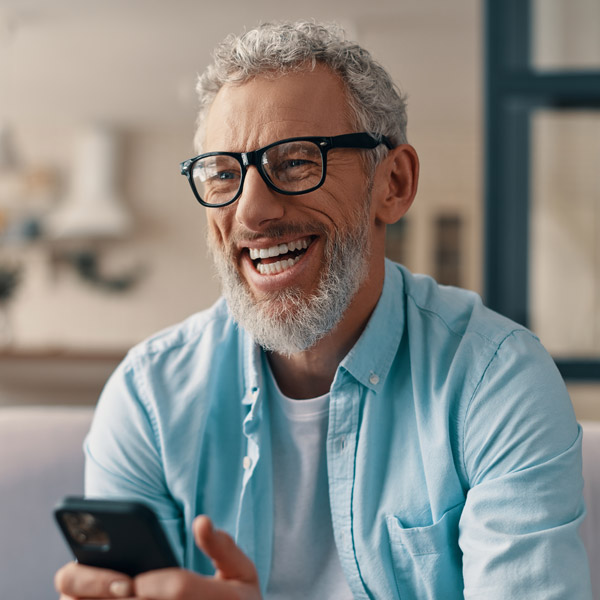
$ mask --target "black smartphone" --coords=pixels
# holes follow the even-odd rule
[[[153,511],[141,502],[115,500],[87,499],[78,497],[67,497],[55,508],[54,513],[59,527],[78,562],[87,565],[115,570],[131,576],[150,570],[179,566],[166,535]]]

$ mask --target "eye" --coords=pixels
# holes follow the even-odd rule
[[[321,164],[313,161],[302,158],[289,158],[271,166],[272,177],[278,182],[283,183],[297,181],[307,179],[312,179],[321,175]]]
[[[274,167],[281,171],[290,170],[307,166],[315,163],[312,161],[301,158],[290,158],[282,162]]]
[[[199,160],[194,166],[193,171],[193,175],[197,183],[205,186],[224,185],[228,185],[239,182],[241,175],[240,165],[235,159],[226,155],[218,155]]]
[[[305,141],[299,141],[279,144],[270,149],[263,157],[263,165],[273,183],[279,188],[291,191],[310,188],[320,179],[322,168],[322,162],[320,150],[314,143]]]
[[[220,180],[229,180],[238,179],[240,174],[233,171],[221,171],[217,173],[213,176],[213,177]]]

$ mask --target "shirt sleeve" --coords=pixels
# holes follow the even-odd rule
[[[131,359],[126,359],[111,376],[100,397],[90,431],[84,443],[85,459],[85,493],[87,497],[123,499],[141,501],[155,511],[181,564],[183,564],[183,520],[180,512],[169,492],[164,472],[160,440],[156,419],[148,402],[144,402],[142,377],[134,370]]]
[[[592,598],[588,561],[578,530],[584,515],[581,451],[581,430],[576,422],[566,388],[552,360],[535,337],[525,330],[508,335],[488,365],[473,396],[465,417],[463,436],[463,466],[470,486],[459,525],[459,542],[463,555],[464,599],[493,599],[522,598],[546,600],[574,598],[584,600]]]

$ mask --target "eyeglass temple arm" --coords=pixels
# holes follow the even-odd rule
[[[358,148],[373,149],[382,144],[386,145],[389,149],[393,149],[394,145],[388,137],[384,135],[368,133],[351,133],[328,138],[329,145],[333,148]]]

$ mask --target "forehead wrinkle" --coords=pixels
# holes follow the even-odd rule
[[[227,148],[220,147],[216,150],[236,152],[252,151],[283,139],[298,137],[323,137],[331,135],[330,131],[321,129],[303,118],[273,118],[263,122],[255,122],[249,131],[244,131],[234,116],[230,123],[224,126],[227,130],[223,136],[219,135],[226,142]],[[290,129],[290,125],[295,126]]]

